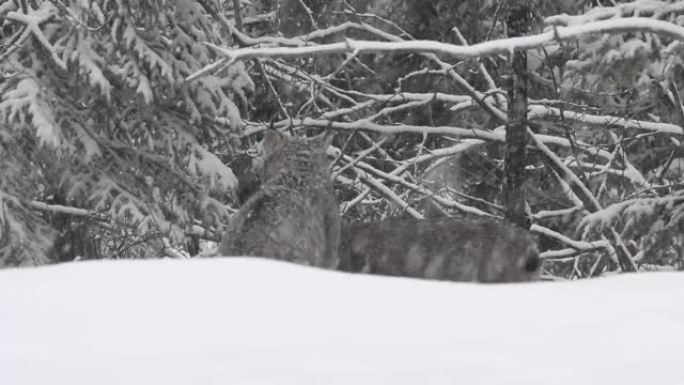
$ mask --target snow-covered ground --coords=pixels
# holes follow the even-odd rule
[[[684,384],[684,273],[654,273],[620,276],[584,281],[497,285],[434,282],[330,272],[268,260],[239,258],[197,260],[109,261],[75,263],[39,268],[0,271],[0,385],[30,384],[164,384],[394,384]]]

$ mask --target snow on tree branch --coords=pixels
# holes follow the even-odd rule
[[[582,252],[592,251],[598,249],[604,249],[610,253],[612,247],[607,240],[602,240],[589,242],[583,241],[578,241],[545,227],[535,224],[533,224],[529,230],[535,233],[554,238],[573,248],[575,251]],[[558,256],[557,254],[550,253],[545,255],[545,257]]]
[[[655,210],[660,207],[672,207],[673,205],[684,201],[684,196],[672,196],[668,197],[646,198],[632,199],[616,203],[589,214],[583,218],[578,227],[578,231],[582,231],[582,238],[587,238],[591,232],[601,231],[606,228],[615,225],[621,218],[625,220],[628,225],[633,225],[644,217],[648,217],[653,215]]]
[[[600,21],[577,26],[559,27],[545,33],[523,37],[497,40],[466,46],[459,46],[433,41],[412,41],[390,42],[368,41],[346,39],[344,42],[311,46],[293,47],[279,47],[226,49],[210,43],[205,44],[225,57],[230,62],[255,58],[293,58],[318,54],[327,54],[345,52],[374,53],[382,52],[395,53],[428,53],[444,55],[451,58],[458,59],[476,58],[498,54],[509,54],[514,51],[536,48],[562,40],[577,38],[588,34],[605,33],[648,32],[663,34],[674,38],[680,41],[684,41],[684,28],[678,26],[668,22],[646,18],[634,17],[621,19]],[[207,67],[187,77],[186,81],[192,81],[207,74]],[[212,64],[211,70],[215,69],[217,64]]]
[[[623,117],[606,115],[595,115],[573,111],[565,110],[562,111],[558,108],[539,105],[530,105],[529,110],[529,119],[541,118],[549,116],[558,117],[588,124],[603,126],[612,126],[627,129],[637,129],[677,135],[684,135],[684,127],[673,124],[627,119]]]
[[[657,1],[649,0],[647,1],[635,1],[623,4],[617,4],[611,7],[597,7],[590,10],[586,14],[573,16],[565,14],[553,16],[546,18],[545,24],[550,25],[561,25],[566,26],[582,24],[600,20],[619,18],[627,16],[637,15],[642,17],[651,15],[656,19],[660,19],[670,14],[684,12],[684,3],[680,2],[662,1]]]

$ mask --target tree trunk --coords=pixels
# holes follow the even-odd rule
[[[508,121],[506,129],[505,161],[502,198],[506,213],[507,220],[525,229],[530,229],[530,219],[525,210],[525,194],[524,185],[526,180],[527,136],[527,84],[528,80],[527,67],[527,55],[525,51],[518,51],[513,53],[512,71],[508,92],[509,100]],[[512,3],[507,19],[508,36],[513,37],[526,35],[530,28],[531,19],[530,12],[526,0]]]

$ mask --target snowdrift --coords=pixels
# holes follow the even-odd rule
[[[684,273],[656,273],[625,275],[585,281],[489,285],[429,281],[339,273],[257,258],[219,258],[198,260],[101,261],[0,271],[0,383],[9,385],[32,384],[356,384],[668,384],[684,384]]]

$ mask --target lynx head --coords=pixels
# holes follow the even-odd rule
[[[484,270],[485,277],[481,277],[483,282],[521,282],[535,280],[539,278],[542,262],[540,258],[536,240],[529,232],[513,226],[505,226],[498,235],[493,248],[490,263],[490,268]]]
[[[322,134],[311,138],[299,138],[289,137],[275,130],[267,130],[263,142],[263,147],[264,153],[262,179],[266,181],[270,179],[275,175],[282,170],[286,170],[291,173],[317,174],[321,172],[328,173],[328,163],[326,152],[332,141],[332,135],[327,133]]]

